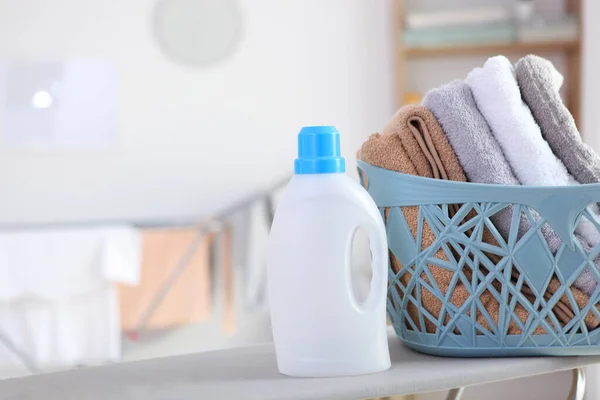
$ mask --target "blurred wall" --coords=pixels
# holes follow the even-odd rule
[[[0,0],[0,60],[61,61],[71,59],[100,59],[113,61],[118,72],[119,144],[117,149],[101,152],[42,152],[14,151],[0,144],[0,223],[108,219],[155,218],[206,214],[290,174],[296,149],[296,135],[302,125],[335,124],[342,133],[343,151],[349,162],[348,169],[353,171],[355,151],[368,134],[381,128],[393,111],[392,39],[388,0],[369,2],[361,0],[241,0],[243,38],[236,54],[229,60],[210,68],[194,69],[180,66],[165,58],[155,44],[151,31],[152,0]]]
[[[583,27],[584,31],[583,40],[583,50],[582,103],[584,140],[592,146],[596,152],[600,152],[600,114],[597,112],[600,107],[600,77],[597,72],[600,70],[600,48],[597,41],[600,40],[600,26],[596,18],[600,15],[600,3],[596,0],[583,0]]]
[[[582,103],[584,140],[593,147],[596,152],[600,152],[600,116],[598,112],[600,105],[600,76],[597,75],[600,68],[600,48],[597,43],[600,39],[600,26],[596,18],[600,15],[600,3],[596,0],[583,0],[583,27],[584,31],[583,52]],[[586,367],[587,383],[586,400],[595,400],[600,399],[600,366]]]

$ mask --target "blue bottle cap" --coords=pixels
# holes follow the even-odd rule
[[[311,126],[302,128],[298,136],[298,157],[295,161],[295,174],[345,173],[345,162],[344,158],[340,156],[340,135],[337,129],[333,126]]]

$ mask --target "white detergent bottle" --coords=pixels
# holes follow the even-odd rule
[[[295,173],[283,195],[275,215],[269,239],[268,260],[268,280],[269,302],[278,368],[282,374],[301,377],[326,377],[374,373],[388,369],[390,362],[386,331],[387,249],[385,228],[380,213],[368,193],[356,182],[345,174],[345,161],[340,155],[340,135],[334,126],[304,127],[298,135],[298,157],[295,162]],[[361,303],[355,298],[351,275],[351,251],[354,234],[360,228],[369,234],[373,273],[370,291],[366,299]]]

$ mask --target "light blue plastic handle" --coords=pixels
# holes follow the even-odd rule
[[[577,219],[580,214],[589,204],[600,201],[600,184],[592,184],[569,186],[542,187],[536,186],[517,186],[482,184],[450,181],[420,177],[379,168],[359,160],[357,164],[359,169],[363,171],[367,178],[368,190],[378,207],[413,206],[432,204],[456,204],[472,202],[488,202],[520,204],[528,206],[536,210],[552,227],[562,240],[571,250],[575,248],[575,238],[572,234]],[[368,177],[377,175],[377,180]]]

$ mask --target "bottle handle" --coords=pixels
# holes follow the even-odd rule
[[[358,303],[355,296],[352,283],[348,278],[348,287],[350,296],[357,310],[364,313],[372,312],[380,306],[380,301],[385,301],[387,289],[388,261],[388,254],[387,239],[382,220],[375,221],[373,217],[371,219],[359,223],[352,232],[350,239],[350,248],[352,245],[352,239],[358,230],[362,229],[367,233],[369,240],[369,246],[371,253],[371,259],[372,275],[369,293],[367,297],[362,304]],[[348,276],[350,276],[350,262],[348,262]],[[348,261],[351,257],[349,252]],[[375,218],[380,218],[378,214]]]

